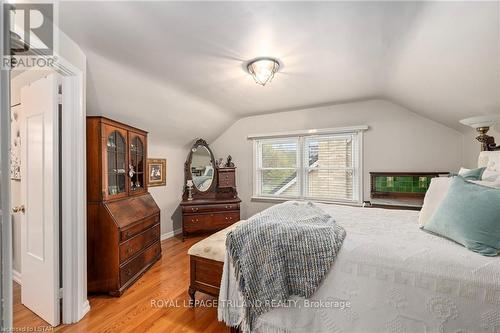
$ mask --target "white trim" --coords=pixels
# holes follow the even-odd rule
[[[63,90],[62,145],[61,175],[62,187],[62,251],[63,255],[62,260],[63,293],[62,310],[63,315],[62,322],[66,324],[74,323],[80,320],[90,309],[87,297],[86,246],[86,117],[84,106],[84,83],[82,71],[60,57],[59,62],[64,71],[60,74],[65,75],[62,80]]]
[[[364,138],[363,131],[359,131],[361,132],[358,132],[358,137],[359,136],[357,140],[358,147],[357,151],[358,155],[358,167],[356,171],[359,173],[358,192],[358,202],[362,205],[363,205],[364,199],[364,168],[363,159],[364,153],[363,146]]]
[[[14,281],[20,285],[22,285],[22,277],[20,272],[14,269],[12,271],[12,277],[13,281]]]
[[[256,172],[257,168],[257,165],[260,163],[256,160],[259,158],[260,160],[260,153],[258,157],[257,154],[260,150],[258,146],[258,142],[257,140],[253,140],[252,145],[253,152],[252,159],[252,176],[253,180],[252,185],[252,194],[254,195],[257,193],[261,193],[261,191],[260,184],[261,184],[259,176],[260,176],[260,173]]]
[[[267,136],[270,134],[259,136],[252,136],[253,146],[252,192],[252,201],[276,202],[283,202],[289,200],[315,201],[319,202],[345,204],[351,205],[362,206],[364,199],[364,193],[363,142],[363,132],[368,129],[368,125],[326,129],[318,130],[310,130],[276,133],[279,136]],[[305,138],[323,135],[332,135],[334,136],[346,133],[357,136],[355,142],[353,160],[353,176],[358,179],[357,183],[358,187],[357,192],[353,192],[353,197],[357,196],[357,200],[347,200],[335,199],[336,200],[319,199],[302,196],[303,191],[307,186],[306,181],[308,181],[304,171],[303,158],[304,142]],[[297,139],[298,145],[297,157],[299,161],[297,171],[302,177],[295,177],[291,182],[295,181],[298,182],[300,196],[294,197],[265,196],[261,194],[260,172],[264,168],[258,168],[261,163],[260,149],[259,144],[268,140],[273,142],[282,138],[291,139]],[[305,134],[294,134],[297,136],[291,136],[293,133],[307,133]],[[289,182],[285,187],[291,186]],[[351,131],[346,132],[347,128]],[[357,190],[353,188],[353,191]]]
[[[319,203],[332,204],[349,206],[362,207],[364,203],[360,203],[353,201],[333,201],[318,199],[293,198],[275,197],[256,196],[252,196],[251,201],[255,202],[259,202],[280,203],[289,201],[312,202]]]
[[[0,261],[0,330],[11,330],[13,322],[12,261],[12,234],[10,180],[10,118],[10,70],[0,70],[0,172],[0,195],[1,199],[0,208],[0,214],[1,218],[0,231],[1,240],[0,251],[1,256]],[[5,31],[10,31],[9,15],[4,15],[4,1],[0,1],[0,18],[2,18],[0,25],[0,60],[3,60],[4,48],[10,49],[9,39],[4,40]],[[8,19],[3,20],[4,16]]]
[[[247,139],[254,139],[275,138],[293,136],[300,136],[320,134],[336,134],[354,132],[361,132],[369,129],[369,125],[357,125],[359,126],[342,127],[332,128],[316,129],[300,130],[280,132],[275,132],[263,134],[252,134],[247,136]]]
[[[86,300],[82,305],[81,312],[85,314],[89,312],[90,310],[90,304],[88,300]]]
[[[173,237],[177,235],[182,233],[182,229],[180,228],[175,230],[162,234],[159,240],[163,241]]]

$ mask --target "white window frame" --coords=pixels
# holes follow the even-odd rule
[[[364,131],[369,129],[367,125],[349,127],[305,130],[284,132],[279,132],[263,134],[250,135],[246,138],[253,141],[253,166],[252,170],[253,176],[253,190],[252,201],[283,202],[289,200],[309,201],[357,205],[361,206],[363,201],[364,178],[363,163],[363,135]],[[355,150],[356,156],[353,156],[353,177],[358,178],[358,188],[352,191],[357,191],[356,200],[344,200],[338,199],[332,200],[307,197],[303,195],[306,182],[305,168],[303,160],[305,138],[324,135],[343,135],[357,134],[357,148]],[[297,154],[297,159],[298,163],[297,170],[297,177],[302,178],[298,181],[299,189],[299,196],[269,196],[261,194],[261,187],[259,163],[261,157],[260,154],[259,142],[270,140],[278,140],[281,139],[296,139],[298,147]]]

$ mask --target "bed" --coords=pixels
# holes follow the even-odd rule
[[[317,204],[331,215],[347,230],[347,236],[335,263],[312,298],[316,303],[340,300],[349,305],[341,308],[315,307],[304,308],[303,300],[297,300],[303,307],[275,308],[260,317],[257,324],[256,332],[478,332],[498,332],[500,328],[500,257],[483,257],[453,242],[420,230],[418,226],[418,212]],[[210,284],[212,295],[219,295],[219,300],[236,302],[240,301],[230,263],[222,264],[226,256],[224,242],[225,236],[230,229],[226,229],[191,247],[189,251],[191,258],[191,291],[204,291]],[[499,170],[500,165],[500,152],[485,152],[480,155],[479,165]],[[219,265],[219,270],[210,273],[199,264],[200,259]],[[210,283],[204,282],[211,273]],[[222,273],[222,284],[217,282]]]

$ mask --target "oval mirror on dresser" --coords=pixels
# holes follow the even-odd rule
[[[223,229],[240,220],[240,200],[237,195],[236,187],[235,166],[227,167],[220,165],[216,166],[214,155],[206,141],[202,139],[198,139],[194,143],[190,150],[186,160],[184,174],[185,174],[184,191],[181,204],[182,212],[182,220],[183,238],[193,233],[210,233]]]
[[[206,146],[202,145],[198,145],[197,147],[193,147],[192,150],[191,166],[190,167],[193,184],[199,192],[205,192],[210,189],[215,174],[213,162],[210,150]]]

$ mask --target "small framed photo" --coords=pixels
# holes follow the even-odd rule
[[[148,187],[161,186],[166,186],[166,159],[147,159],[148,183]]]

